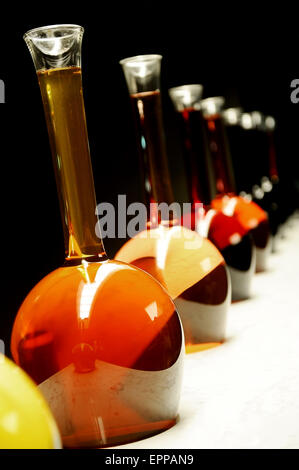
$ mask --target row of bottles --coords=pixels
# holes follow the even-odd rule
[[[123,245],[113,260],[108,259],[103,243],[95,231],[98,221],[82,89],[81,58],[82,27],[75,25],[55,25],[29,31],[24,37],[36,68],[47,125],[60,204],[65,241],[65,264],[40,281],[28,295],[19,309],[12,332],[11,349],[14,360],[34,381],[50,407],[60,431],[64,448],[92,448],[116,445],[150,436],[174,426],[177,418],[185,352],[190,353],[219,345],[225,340],[226,322],[231,299],[238,300],[250,297],[251,280],[256,269],[265,270],[271,237],[271,212],[267,205],[259,205],[253,197],[241,197],[235,180],[226,129],[230,125],[224,117],[222,99],[218,97],[202,100],[202,85],[190,85],[169,89],[181,128],[192,211],[183,215],[163,210],[165,206],[172,207],[175,202],[169,172],[163,123],[160,84],[161,55],[136,56],[121,61],[131,100],[137,147],[141,163],[145,195],[147,202],[147,223],[138,234]]]

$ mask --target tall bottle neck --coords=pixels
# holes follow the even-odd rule
[[[136,132],[137,147],[143,170],[143,182],[146,195],[147,204],[152,203],[160,204],[163,203],[170,205],[174,202],[174,198],[171,183],[168,164],[165,138],[163,126],[162,108],[160,91],[155,91],[143,92],[135,93],[130,95],[132,103]],[[148,206],[148,221],[152,223],[150,209]]]
[[[96,225],[98,221],[96,213],[96,201],[90,156],[82,88],[81,67],[64,67],[37,72],[47,124],[54,166],[59,197],[65,242],[66,261],[70,264],[84,259],[92,261],[106,256],[102,242],[96,235]]]
[[[189,195],[189,198],[193,205],[197,203],[202,203],[206,205],[210,204],[215,195],[214,190],[215,186],[213,174],[211,166],[211,158],[209,158],[209,151],[206,130],[201,111],[191,107],[177,112],[182,130],[184,145],[184,157]]]
[[[212,160],[213,169],[215,177],[215,189],[217,195],[222,195],[230,193],[236,193],[236,188],[230,151],[224,125],[220,114],[215,114],[213,115],[205,116],[205,122],[208,136],[209,144]]]

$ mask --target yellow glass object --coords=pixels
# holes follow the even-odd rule
[[[53,417],[44,399],[36,386],[29,376],[5,356],[0,355],[0,449],[53,449],[61,448],[61,442],[59,433]]]

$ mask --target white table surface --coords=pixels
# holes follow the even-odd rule
[[[124,449],[147,449],[260,448],[299,448],[299,216],[295,215],[284,227],[285,238],[277,240],[277,253],[271,254],[268,272],[255,274],[252,289],[253,294],[252,299],[232,304],[229,313],[226,342],[219,347],[185,356],[184,377],[178,423],[167,431],[153,437],[118,447]]]

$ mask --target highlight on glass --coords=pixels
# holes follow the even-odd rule
[[[82,88],[81,67],[81,43],[84,29],[77,25],[54,25],[31,30],[23,36],[29,48],[36,70],[43,102],[53,160],[65,239],[65,263],[42,279],[30,292],[19,309],[12,332],[11,347],[14,360],[31,376],[46,399],[58,424],[64,448],[94,448],[115,445],[144,438],[167,429],[176,423],[181,387],[184,345],[181,323],[173,302],[161,285],[151,276],[136,267],[107,258],[102,241],[95,234],[97,219],[95,212],[96,202]]]

